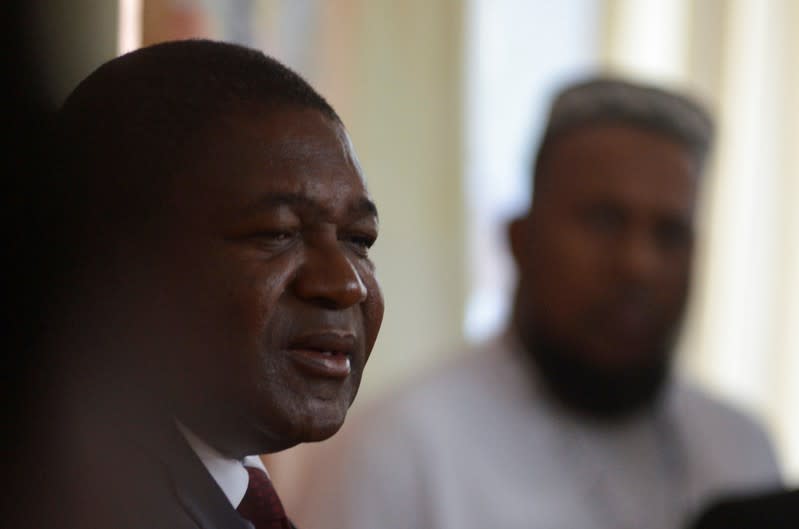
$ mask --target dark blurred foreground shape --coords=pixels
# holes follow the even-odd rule
[[[554,99],[544,136],[531,167],[532,209],[511,223],[508,233],[518,274],[514,311],[504,333],[474,348],[375,405],[343,435],[331,440],[308,466],[307,480],[296,488],[304,492],[299,524],[320,529],[403,529],[409,527],[447,529],[548,527],[614,529],[626,527],[668,529],[683,526],[704,502],[719,494],[777,485],[781,480],[772,447],[761,426],[672,373],[674,346],[690,289],[696,199],[713,136],[713,124],[707,112],[689,97],[621,79],[599,77],[565,87]]]
[[[41,372],[47,367],[40,360],[36,345],[41,330],[42,314],[51,280],[51,266],[57,267],[59,259],[57,249],[49,246],[47,214],[54,199],[47,192],[52,150],[50,131],[54,109],[47,97],[44,70],[31,36],[35,21],[28,1],[5,2],[2,23],[4,42],[2,49],[4,73],[2,87],[6,132],[2,143],[3,227],[4,232],[3,289],[4,306],[2,334],[4,341],[2,399],[4,406],[3,463],[4,475],[12,490],[21,487],[40,464],[29,434],[41,389]],[[4,494],[2,501],[3,513],[15,513],[17,497],[13,494]]]
[[[714,503],[704,510],[695,522],[688,529],[794,529],[799,526],[799,491],[778,491],[748,496],[736,497]]]
[[[76,83],[101,61],[112,57],[116,42],[114,20],[117,2],[105,2],[50,0],[12,0],[5,2],[2,21],[4,40],[2,51],[4,72],[2,89],[7,130],[4,136],[2,161],[4,250],[3,290],[5,305],[3,316],[3,335],[5,339],[4,371],[9,376],[3,385],[7,430],[4,440],[13,450],[30,451],[27,431],[37,420],[34,410],[48,390],[45,380],[52,366],[39,347],[55,286],[65,261],[63,250],[72,243],[63,237],[57,171],[54,161],[59,147],[53,136],[54,115],[61,100]],[[5,463],[18,467],[24,476],[31,473],[28,464],[13,458]],[[54,450],[49,445],[45,454]]]

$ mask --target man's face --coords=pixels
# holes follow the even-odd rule
[[[522,335],[539,334],[574,356],[579,363],[611,374],[658,363],[668,352],[686,301],[692,253],[693,232],[692,223],[699,167],[687,150],[670,138],[629,125],[598,124],[579,127],[554,139],[537,177],[539,181],[531,214],[511,228],[520,279],[516,319]]]
[[[367,191],[361,171],[343,127],[314,110],[292,109],[234,117],[212,134],[189,169],[175,180],[173,209],[162,239],[162,262],[167,263],[161,295],[170,309],[161,326],[177,350],[171,355],[182,409],[180,419],[218,448],[233,455],[277,450],[304,441],[321,440],[333,434],[341,425],[358,388],[363,369],[376,338],[383,316],[383,301],[368,252],[378,233],[377,213]]]

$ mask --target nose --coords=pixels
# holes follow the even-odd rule
[[[362,280],[360,275],[347,254],[337,240],[306,247],[306,259],[300,268],[294,281],[294,291],[298,297],[329,309],[340,310],[363,302],[367,296],[367,289]]]

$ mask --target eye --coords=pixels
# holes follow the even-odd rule
[[[262,235],[264,236],[262,237],[279,242],[285,241],[293,237],[293,233],[285,231],[280,232],[268,232]]]
[[[370,248],[372,247],[376,240],[376,236],[368,234],[353,233],[345,236],[344,239],[348,245],[350,245],[360,256],[366,257]]]
[[[280,229],[276,230],[266,230],[255,233],[250,238],[255,244],[270,251],[280,250],[288,246],[294,242],[298,236],[298,232],[294,230]]]

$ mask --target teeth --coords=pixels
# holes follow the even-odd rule
[[[342,352],[326,350],[312,349],[308,349],[308,350],[320,355],[328,357],[331,356],[337,356],[347,354]]]

